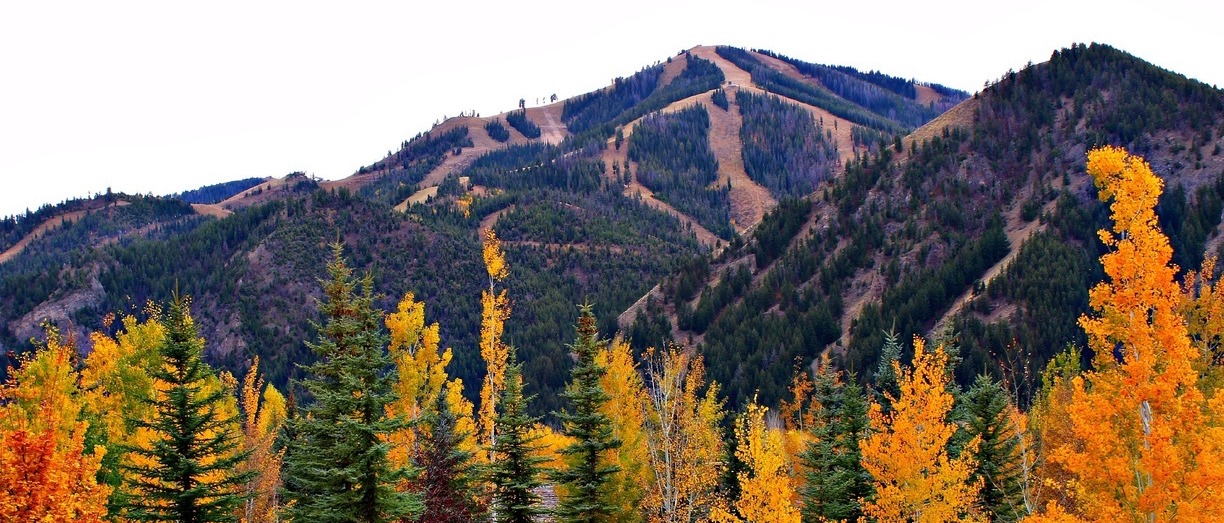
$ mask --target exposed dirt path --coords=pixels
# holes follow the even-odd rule
[[[487,232],[495,226],[500,217],[504,214],[512,210],[517,206],[511,205],[506,208],[493,212],[481,219],[478,228],[478,232],[481,242],[483,243],[487,236]]]
[[[527,109],[526,113],[529,119],[541,129],[541,141],[554,145],[558,145],[570,134],[567,128],[561,121],[561,116],[565,101],[559,101],[551,104]]]
[[[657,82],[657,88],[663,88],[678,76],[687,66],[688,61],[684,53],[677,56],[671,57],[671,61],[666,63],[660,76]]]
[[[234,213],[232,211],[215,204],[191,204],[191,206],[196,213],[205,216],[211,216],[217,218],[224,218]]]
[[[743,122],[738,104],[731,104],[729,110],[724,110],[712,104],[711,94],[707,93],[703,102],[708,101],[707,108],[710,118],[709,143],[718,161],[718,178],[715,184],[725,187],[729,181],[731,189],[729,196],[734,229],[741,233],[760,222],[765,213],[777,206],[777,201],[766,188],[758,184],[747,175],[743,159],[743,145],[739,135]],[[729,88],[727,95],[733,101],[735,88]]]

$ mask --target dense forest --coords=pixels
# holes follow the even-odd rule
[[[707,378],[702,355],[671,343],[636,354],[625,340],[602,337],[590,304],[577,308],[571,353],[574,361],[554,424],[543,424],[525,408],[534,398],[513,344],[502,338],[514,308],[508,276],[516,270],[491,230],[482,243],[480,357],[486,369],[477,402],[464,395],[465,382],[449,374],[453,351],[439,346],[439,326],[410,292],[390,310],[381,310],[373,276],[353,271],[339,242],[332,245],[309,347],[316,358],[284,392],[264,380],[256,357],[241,378],[206,364],[190,298],[177,293],[118,319],[114,334],[91,332],[94,351],[78,362],[76,340],[47,325],[37,350],[23,357],[0,393],[0,514],[5,520],[148,521],[534,521],[543,516],[559,521],[991,521],[1206,520],[1224,510],[1224,445],[1221,353],[1217,344],[1224,293],[1213,279],[1212,259],[1179,286],[1172,248],[1155,215],[1163,185],[1143,159],[1111,146],[1090,151],[1087,170],[1110,210],[1110,230],[1103,230],[1105,280],[1093,287],[1088,312],[1078,321],[1089,342],[1060,353],[1041,371],[1042,387],[1022,405],[1017,381],[981,375],[962,387],[952,377],[958,350],[945,342],[885,336],[880,363],[862,381],[824,359],[814,373],[797,367],[776,410],[753,400],[729,410],[718,381]],[[1083,367],[1082,349],[1095,354]]]

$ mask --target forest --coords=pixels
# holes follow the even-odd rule
[[[1088,152],[1086,169],[1108,211],[1108,226],[1099,232],[1104,279],[1090,288],[1088,309],[1076,322],[1086,342],[1067,346],[1039,370],[1041,386],[1026,398],[1015,376],[980,374],[966,387],[953,378],[960,352],[952,340],[882,336],[879,364],[852,372],[825,360],[794,370],[776,404],[752,396],[736,408],[693,347],[672,344],[636,350],[629,339],[602,336],[590,303],[569,305],[574,324],[570,374],[551,422],[528,411],[540,384],[525,380],[516,345],[506,339],[506,323],[516,312],[508,277],[516,270],[496,232],[486,233],[478,256],[484,272],[466,292],[480,296],[479,354],[486,372],[472,383],[455,377],[449,367],[455,353],[441,344],[439,320],[426,318],[426,304],[407,291],[385,311],[373,276],[353,270],[348,246],[333,243],[307,347],[316,358],[284,389],[267,383],[257,357],[240,377],[206,364],[190,296],[176,291],[148,299],[142,311],[106,316],[110,329],[89,334],[94,350],[81,359],[76,338],[47,325],[36,350],[23,356],[0,391],[0,521],[430,521],[713,521],[1205,521],[1224,513],[1224,351],[1224,289],[1216,279],[1214,255],[1179,279],[1174,250],[1157,214],[1164,185],[1143,158],[1109,145]],[[991,259],[1000,235],[989,231],[954,259]],[[905,309],[921,288],[902,283],[881,307]],[[786,225],[805,209],[792,201],[777,211]],[[1039,242],[1033,256],[1066,256]],[[762,233],[763,237],[787,237],[793,224]],[[517,219],[517,236],[535,227],[525,215]],[[956,278],[960,268],[931,278]]]

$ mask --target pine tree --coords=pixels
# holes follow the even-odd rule
[[[129,449],[136,459],[129,469],[133,476],[133,495],[125,501],[125,516],[138,521],[233,522],[244,499],[242,492],[251,474],[234,472],[247,457],[240,449],[240,435],[236,409],[226,409],[222,402],[231,399],[201,358],[204,344],[190,315],[188,298],[175,295],[162,320],[166,335],[159,349],[163,364],[151,373],[159,393],[151,402],[156,411],[151,419],[133,419],[135,426],[152,431],[153,438],[149,445]]]
[[[538,419],[527,414],[526,407],[531,398],[523,396],[522,386],[521,367],[513,363],[514,353],[512,349],[509,354],[504,383],[494,423],[498,440],[490,449],[494,457],[488,477],[494,486],[494,519],[500,523],[532,523],[537,515],[541,515],[540,498],[535,489],[542,485],[540,465],[546,458],[539,456],[538,436],[532,436],[531,429]]]
[[[960,397],[960,410],[966,437],[980,441],[974,456],[976,466],[970,480],[980,482],[982,486],[980,493],[982,504],[990,520],[1011,522],[1019,520],[1025,513],[1020,480],[1018,434],[1011,418],[1011,405],[1002,386],[988,376],[980,375],[970,389]]]
[[[616,506],[608,497],[607,487],[612,475],[619,471],[621,467],[609,463],[604,455],[606,451],[621,447],[621,441],[614,437],[611,419],[600,410],[610,397],[601,387],[600,382],[607,370],[598,364],[596,357],[601,350],[591,305],[584,305],[581,309],[577,330],[577,338],[572,348],[577,358],[572,374],[572,380],[564,394],[571,404],[571,410],[557,414],[563,422],[565,434],[575,439],[575,443],[562,450],[568,466],[554,475],[554,480],[565,485],[568,494],[560,500],[556,513],[562,522],[592,522],[608,521]]]
[[[328,267],[330,281],[324,282],[325,301],[319,305],[327,324],[319,326],[319,342],[308,344],[319,360],[304,368],[308,377],[300,383],[315,400],[288,424],[296,437],[290,441],[286,458],[286,514],[294,520],[312,523],[351,522],[375,523],[413,517],[423,510],[420,495],[396,491],[396,485],[408,477],[408,471],[389,462],[386,437],[403,426],[402,419],[386,416],[386,407],[396,398],[392,388],[395,377],[386,372],[393,364],[386,351],[387,337],[381,330],[382,313],[373,307],[372,279],[369,275],[357,281],[341,257],[341,245],[333,245],[334,256]],[[355,292],[359,283],[363,292]]]
[[[481,514],[477,505],[473,480],[476,474],[473,468],[473,453],[462,449],[461,444],[468,435],[460,431],[458,416],[451,410],[446,391],[440,391],[423,421],[422,425],[415,428],[417,432],[416,439],[419,443],[416,460],[422,467],[422,473],[417,482],[423,495],[425,510],[419,521],[426,523],[466,523],[480,519]]]
[[[885,342],[882,348],[880,360],[877,369],[872,377],[875,387],[872,391],[872,400],[881,406],[883,413],[890,413],[892,408],[892,398],[898,397],[900,393],[898,377],[895,364],[900,362],[902,351],[902,346],[896,333],[891,331],[884,334]]]
[[[830,521],[854,521],[862,516],[862,503],[873,495],[872,478],[862,466],[859,445],[866,436],[870,425],[867,415],[868,405],[862,389],[851,375],[843,382],[828,364],[821,366],[815,381],[815,397],[817,405],[814,416],[813,440],[800,458],[807,472],[807,482],[801,493],[803,501],[803,518],[805,522]]]

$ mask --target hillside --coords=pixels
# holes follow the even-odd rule
[[[484,372],[475,351],[481,273],[479,243],[483,230],[494,226],[505,242],[511,267],[510,292],[515,304],[506,335],[525,362],[525,375],[540,396],[532,407],[542,414],[554,410],[571,361],[564,343],[571,339],[576,303],[595,302],[601,331],[610,336],[617,330],[617,318],[664,277],[706,254],[741,242],[779,202],[807,195],[840,177],[849,165],[938,114],[928,108],[952,104],[968,95],[881,75],[806,63],[769,52],[697,46],[584,95],[502,115],[453,117],[403,143],[401,149],[337,181],[320,181],[298,173],[279,178],[241,180],[162,198],[110,195],[46,208],[3,222],[8,261],[0,264],[0,340],[10,352],[20,352],[46,319],[71,332],[116,328],[108,312],[141,314],[147,300],[164,301],[176,287],[193,297],[211,361],[239,371],[257,354],[268,366],[269,379],[281,385],[296,375],[306,356],[326,244],[340,238],[355,265],[372,272],[385,309],[410,290],[429,305],[428,316],[442,322],[443,342],[455,348],[454,374],[473,384]],[[900,94],[876,84],[911,86]]]
[[[875,371],[886,331],[908,340],[914,333],[949,339],[958,349],[957,379],[966,384],[978,373],[1004,374],[1030,386],[1047,359],[1070,343],[1085,342],[1075,319],[1087,309],[1087,288],[1103,277],[1097,259],[1103,248],[1094,232],[1105,225],[1105,210],[1083,168],[1086,149],[1101,144],[1121,145],[1146,157],[1168,187],[1158,210],[1183,268],[1197,268],[1204,255],[1219,253],[1219,226],[1224,195],[1224,93],[1157,67],[1108,46],[1094,44],[1056,51],[1050,61],[1007,74],[982,92],[886,147],[849,160],[842,174],[801,200],[786,200],[734,248],[692,262],[620,320],[637,341],[669,337],[693,341],[709,359],[711,377],[725,384],[733,405],[757,393],[766,404],[782,399],[791,373],[826,352],[865,380]]]

